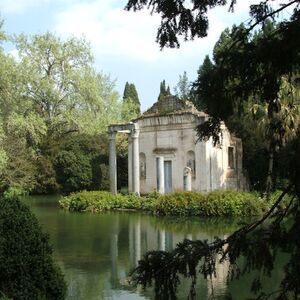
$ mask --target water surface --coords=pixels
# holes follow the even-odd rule
[[[166,217],[159,217],[133,212],[110,212],[98,214],[84,213],[70,213],[58,208],[58,197],[48,196],[32,196],[25,199],[39,220],[44,230],[50,234],[50,240],[53,246],[55,258],[63,270],[68,286],[68,300],[122,299],[126,300],[145,299],[153,299],[152,292],[133,288],[128,285],[126,279],[130,270],[135,267],[146,251],[159,249],[164,250],[171,250],[179,242],[185,238],[192,239],[205,239],[212,241],[216,235],[222,239],[238,228],[238,221],[227,219],[213,219]],[[203,279],[197,281],[197,298],[202,299],[223,298],[227,290],[226,279],[228,264],[224,263],[217,268],[218,277],[207,281]],[[246,289],[248,292],[251,281],[249,275],[242,283],[231,284],[230,289],[233,293],[242,296],[234,299],[244,299]],[[179,290],[179,299],[185,299],[188,292],[188,284],[183,283]]]

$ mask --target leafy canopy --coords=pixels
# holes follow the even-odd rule
[[[133,105],[122,102],[115,88],[115,83],[109,76],[95,70],[89,43],[85,39],[71,38],[62,39],[50,32],[31,36],[21,35],[11,38],[18,51],[18,59],[8,55],[0,48],[0,190],[4,191],[10,187],[22,188],[28,191],[43,192],[56,192],[60,183],[62,190],[70,190],[62,186],[62,182],[67,182],[58,177],[54,164],[58,157],[64,157],[63,141],[70,139],[76,140],[81,136],[86,136],[88,140],[93,141],[95,136],[101,135],[101,148],[106,149],[103,145],[107,142],[103,137],[109,124],[128,121],[137,116],[133,109]],[[89,179],[85,179],[85,186],[91,186],[90,176],[93,162],[90,158],[87,166],[86,160],[82,158],[81,162]],[[72,172],[72,177],[76,172],[76,159],[68,160],[68,166]],[[69,186],[76,187],[82,187],[76,180]],[[0,26],[0,43],[5,36]],[[84,153],[79,151],[78,155],[82,157]],[[101,153],[101,149],[97,148],[96,152]],[[59,161],[66,163],[66,158]]]

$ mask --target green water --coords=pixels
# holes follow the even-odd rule
[[[68,299],[84,300],[105,299],[153,299],[152,292],[133,288],[128,285],[126,279],[129,271],[136,266],[137,262],[146,251],[154,249],[170,250],[179,242],[186,238],[193,239],[206,239],[211,240],[216,236],[223,238],[238,228],[237,222],[232,220],[223,220],[192,218],[185,219],[179,218],[154,217],[146,214],[123,212],[113,212],[98,214],[72,213],[64,211],[58,207],[57,197],[38,197],[29,197],[25,199],[39,220],[44,230],[48,232],[53,246],[55,258],[63,270],[68,286]],[[221,298],[226,292],[226,276],[229,265],[223,264],[217,268],[218,277],[208,281],[202,279],[198,280],[197,293],[199,299]],[[246,295],[244,290],[249,290],[250,279],[246,277],[243,283],[232,284],[229,289],[235,294],[243,296],[234,299],[241,299]],[[188,285],[184,283],[179,290],[179,299],[186,299]]]

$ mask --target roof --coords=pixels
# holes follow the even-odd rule
[[[160,100],[155,103],[146,111],[139,117],[135,120],[137,120],[154,116],[161,116],[179,114],[189,113],[200,117],[204,117],[208,115],[207,114],[203,112],[198,111],[194,105],[189,101],[185,101],[181,100],[175,96],[171,95],[169,95],[164,97]]]

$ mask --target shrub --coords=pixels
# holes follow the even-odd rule
[[[8,298],[17,299],[53,299],[57,300],[64,299],[66,294],[66,285],[62,274],[60,270],[54,263],[52,259],[52,251],[49,245],[48,236],[42,232],[37,220],[26,205],[19,201],[15,196],[11,198],[0,198],[0,292]]]
[[[62,207],[71,211],[91,211],[96,212],[109,210],[114,209],[141,209],[141,198],[133,195],[125,195],[117,194],[119,195],[114,195],[109,192],[103,191],[81,191],[83,192],[73,193],[66,197],[63,197],[59,202]]]
[[[161,215],[200,216],[248,216],[259,215],[263,210],[264,206],[258,195],[252,193],[248,193],[233,191],[216,191],[208,193],[186,192],[178,192],[161,195],[156,192],[150,194],[145,197],[139,197],[132,195],[114,195],[108,192],[89,192],[85,191],[78,193],[74,193],[67,197],[61,198],[60,203],[62,207],[71,211],[92,211],[94,212],[115,209],[137,209],[152,212]]]
[[[236,216],[257,215],[262,212],[262,206],[258,198],[255,194],[235,191],[214,191],[207,193],[185,192],[177,192],[164,195],[161,196],[156,207],[156,213],[164,215],[180,215],[185,216],[190,215],[213,216]]]

